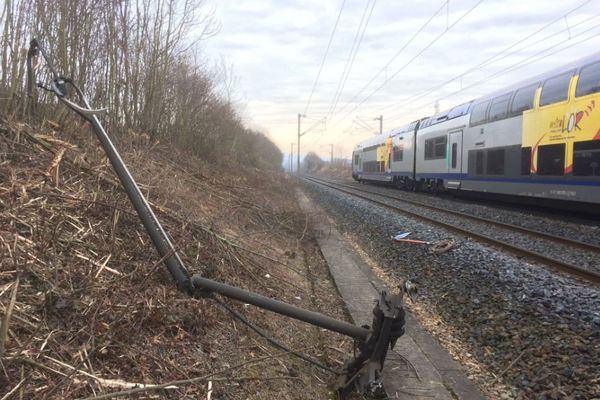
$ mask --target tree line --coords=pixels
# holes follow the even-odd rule
[[[208,62],[197,55],[198,42],[217,34],[219,26],[212,11],[201,0],[4,0],[0,20],[0,110],[10,116],[20,115],[25,108],[26,100],[25,88],[27,47],[30,39],[36,37],[49,52],[58,70],[78,83],[95,108],[107,108],[110,112],[102,118],[111,132],[132,132],[184,148],[212,162],[237,162],[247,165],[280,168],[283,154],[263,133],[246,128],[229,97],[220,87],[228,72],[219,75],[208,67]],[[41,104],[53,104],[52,95],[42,93],[37,100]],[[41,112],[51,113],[56,120],[56,109],[40,107]]]

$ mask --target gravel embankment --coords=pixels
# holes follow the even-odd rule
[[[476,359],[498,378],[490,377],[513,387],[512,392],[503,394],[503,398],[557,399],[561,398],[590,399],[600,394],[600,289],[505,254],[468,239],[375,206],[369,203],[315,184],[305,184],[306,191],[334,217],[342,230],[352,235],[373,258],[380,262],[383,269],[393,275],[411,278],[419,284],[420,290],[418,301],[441,318],[454,331]],[[389,237],[399,231],[412,232],[411,238],[432,241],[453,238],[457,241],[455,248],[446,253],[434,255],[423,245],[392,243]]]
[[[395,194],[382,192],[378,188],[369,186],[365,189],[372,193],[365,193],[362,188],[356,188],[359,195],[370,197],[378,201],[383,201],[387,204],[398,207],[403,210],[420,215],[424,213],[428,217],[440,222],[459,227],[521,248],[539,253],[551,258],[589,270],[600,273],[600,257],[598,253],[590,251],[544,238],[534,236],[509,229],[500,227],[484,222],[475,221],[471,219],[441,211],[432,210],[398,200],[394,200],[387,197],[377,196],[380,194],[397,197]],[[495,218],[489,218],[507,223],[503,217],[505,210],[499,210],[495,211]],[[452,209],[450,205],[442,206],[450,210],[456,210],[456,203]],[[344,185],[343,190],[354,190]],[[461,211],[465,214],[471,215],[473,213]],[[564,233],[557,236],[567,237]],[[513,216],[510,212],[508,216]]]
[[[600,230],[599,221],[585,220],[581,217],[566,215],[550,215],[543,211],[535,212],[530,209],[507,205],[497,205],[486,202],[479,202],[459,197],[447,196],[436,196],[425,193],[417,193],[383,186],[371,185],[363,185],[351,180],[336,179],[336,183],[355,186],[360,189],[367,189],[372,192],[395,196],[405,199],[424,203],[434,206],[446,208],[476,216],[524,227],[546,233],[561,236],[591,244],[600,245]]]

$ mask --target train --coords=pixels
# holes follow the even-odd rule
[[[600,204],[600,52],[482,97],[410,123],[366,140],[356,145],[352,154],[352,177],[359,182],[385,182],[401,188],[437,192],[478,193],[534,200],[547,199],[558,202],[585,203],[592,206]]]

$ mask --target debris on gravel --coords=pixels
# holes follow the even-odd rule
[[[435,334],[451,353],[479,377],[478,383],[491,398],[506,399],[594,399],[600,391],[600,290],[594,286],[529,263],[468,239],[387,210],[368,202],[317,184],[306,182],[305,191],[335,218],[341,229],[354,239],[368,255],[379,263],[384,273],[392,277],[410,278],[419,285],[419,294],[416,300],[423,325]],[[455,244],[450,251],[440,254],[430,253],[427,246],[395,242],[389,238],[400,231],[412,232],[410,238],[430,242],[453,239]],[[477,365],[485,370],[483,377],[472,365]],[[452,337],[454,341],[449,347],[447,337]]]

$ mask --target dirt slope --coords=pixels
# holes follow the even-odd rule
[[[272,347],[209,299],[193,299],[178,292],[140,223],[89,128],[81,124],[67,133],[51,121],[38,128],[0,119],[0,322],[0,350],[2,354],[0,374],[0,398],[10,392],[9,398],[92,398],[133,388],[137,384],[160,384],[186,379],[165,389],[148,389],[138,394],[123,394],[123,398],[206,398],[209,391],[217,399],[286,399],[331,398],[328,385],[334,376]],[[118,147],[191,271],[340,318],[345,315],[303,214],[297,208],[292,184],[281,175],[235,166],[226,169],[212,166],[163,144],[132,145],[133,138],[121,138]],[[333,368],[340,368],[351,348],[349,339],[239,303],[226,301],[271,336]]]

